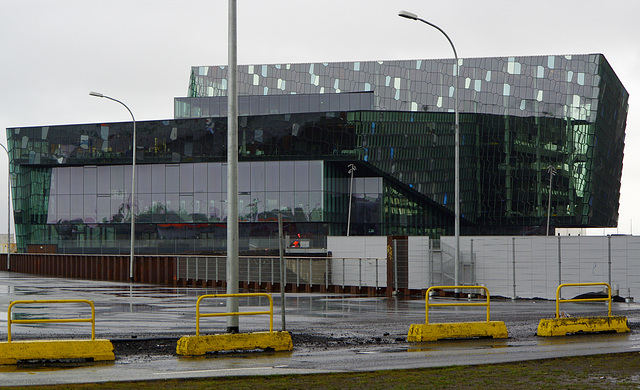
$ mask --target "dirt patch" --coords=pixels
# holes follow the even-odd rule
[[[153,339],[149,339],[111,340],[114,347],[114,353],[118,359],[118,357],[126,357],[134,355],[159,356],[176,355],[176,346],[178,338],[155,338]]]
[[[163,356],[175,356],[178,337],[173,338],[168,337],[164,338],[157,338],[115,339],[111,341],[114,347],[114,353],[117,359],[124,359],[136,356],[149,358]],[[387,344],[406,341],[405,337],[397,339],[393,336],[386,334],[381,337],[364,338],[344,336],[327,336],[299,333],[291,333],[293,343],[296,348],[316,349],[341,348],[362,345],[368,345]]]

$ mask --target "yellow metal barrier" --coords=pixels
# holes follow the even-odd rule
[[[273,332],[273,300],[270,294],[264,293],[244,293],[242,294],[220,294],[204,295],[199,297],[196,304],[196,336],[185,336],[179,339],[176,348],[176,353],[180,355],[192,356],[197,355],[203,355],[208,352],[239,350],[266,349],[272,349],[277,351],[292,350],[293,346],[292,340],[290,335],[287,331],[277,332]],[[229,333],[200,336],[200,318],[205,317],[234,316],[240,315],[270,315],[269,332],[237,333],[233,334]],[[239,312],[207,313],[203,314],[200,311],[201,300],[211,298],[240,297],[251,297],[253,296],[267,297],[269,301],[269,311]]]
[[[497,338],[508,338],[508,331],[503,321],[490,321],[490,297],[489,290],[483,286],[432,286],[427,290],[425,300],[425,324],[412,324],[409,331],[407,340],[410,342],[431,341],[440,339],[455,338],[490,337]],[[439,306],[486,306],[487,314],[485,322],[479,322],[441,323],[429,324],[429,308]],[[472,289],[474,290],[481,289],[485,292],[486,298],[486,302],[464,302],[442,303],[429,303],[430,292],[436,289]]]
[[[630,332],[628,325],[627,318],[623,316],[611,316],[612,299],[611,294],[611,288],[609,284],[604,282],[600,283],[572,283],[562,284],[558,286],[556,294],[556,311],[555,318],[551,319],[541,319],[538,327],[537,336],[562,336],[573,333],[619,332],[618,333]],[[573,317],[561,316],[560,307],[560,302],[608,302],[608,312],[606,317]],[[560,299],[560,292],[562,288],[568,286],[606,286],[608,293],[608,298],[592,298]]]
[[[108,340],[95,339],[95,308],[92,301],[79,299],[80,300],[24,300],[12,301],[8,308],[8,323],[7,342],[0,342],[0,364],[14,364],[22,360],[51,360],[74,359],[91,359],[95,361],[108,360],[115,360],[112,343]],[[58,323],[77,323],[80,322],[91,322],[91,340],[46,340],[12,341],[11,324]],[[15,305],[30,304],[65,304],[68,303],[87,303],[91,308],[91,318],[37,319],[12,319],[12,309]]]

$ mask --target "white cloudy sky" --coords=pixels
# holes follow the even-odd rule
[[[415,13],[444,29],[455,44],[459,57],[471,57],[603,53],[631,95],[628,121],[618,229],[609,232],[640,234],[640,201],[634,200],[640,188],[640,98],[640,3],[636,0],[548,0],[526,1],[500,0],[333,0],[311,1],[289,0],[238,0],[238,63],[243,64],[331,61],[452,58],[452,50],[443,35],[427,25],[397,17],[398,10],[404,9]],[[227,64],[227,0],[108,0],[0,0],[0,142],[5,143],[7,127],[122,121],[131,120],[128,112],[117,103],[88,96],[89,91],[98,91],[124,101],[132,110],[138,121],[173,118],[173,97],[186,96],[190,66]],[[0,154],[0,205],[6,200],[6,155]],[[6,233],[6,209],[0,206],[0,233]]]

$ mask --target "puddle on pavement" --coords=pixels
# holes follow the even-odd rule
[[[84,368],[92,366],[102,366],[113,365],[113,362],[75,361],[57,361],[53,362],[36,362],[32,363],[26,362],[22,362],[16,365],[0,365],[0,373],[7,373],[18,372],[29,373],[59,371],[69,370],[79,368]]]
[[[468,339],[446,339],[428,342],[422,342],[410,343],[409,347],[402,351],[409,352],[423,352],[449,350],[465,349],[499,349],[517,346],[521,346],[521,343],[516,344],[505,339],[500,339],[496,340],[489,338],[472,338]]]
[[[590,333],[570,334],[565,336],[547,337],[538,337],[538,344],[547,346],[554,345],[558,345],[577,344],[585,342],[600,342],[598,343],[623,342],[637,338],[631,333]]]
[[[185,356],[177,355],[178,361],[185,361],[209,359],[221,359],[230,358],[248,360],[246,359],[257,360],[261,359],[284,358],[290,357],[293,355],[293,351],[279,351],[256,349],[254,350],[239,351],[241,350],[228,351],[208,352],[204,355],[196,356]],[[241,363],[233,363],[237,365]]]

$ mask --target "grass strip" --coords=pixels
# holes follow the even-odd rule
[[[479,389],[483,388],[502,389],[612,389],[636,389],[640,387],[640,353],[635,353],[611,354],[549,359],[487,365],[459,366],[403,370],[385,370],[381,371],[323,374],[226,377],[125,382],[117,382],[65,385],[40,386],[41,389],[151,389],[155,390],[172,389],[258,389],[262,390],[273,389],[381,389]]]

